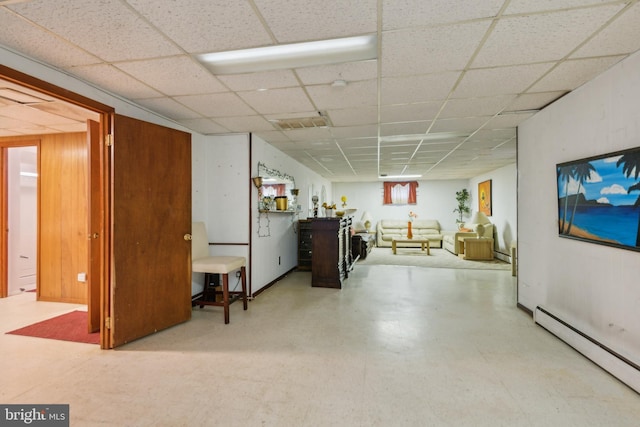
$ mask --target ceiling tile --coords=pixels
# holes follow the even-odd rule
[[[286,132],[280,131],[256,131],[254,134],[267,141],[278,142],[291,142],[287,135],[286,137]]]
[[[505,67],[482,69],[475,69],[467,71],[451,97],[456,98],[464,98],[493,96],[507,94],[517,94],[523,92],[531,85],[548,71],[553,65],[553,63],[543,63],[541,64],[534,64]]]
[[[605,7],[572,10],[538,15],[531,15],[507,17],[500,20],[472,64],[474,68],[552,61],[562,59],[575,49],[595,31],[620,10],[621,5],[612,5]]]
[[[48,32],[38,27],[31,25],[23,19],[9,12],[5,9],[0,9],[0,44],[25,53],[34,58],[61,68],[76,65],[94,64],[100,62],[98,58],[70,44]]]
[[[397,29],[418,26],[427,26],[479,19],[484,18],[490,19],[497,15],[505,0],[491,0],[475,1],[472,7],[462,7],[459,1],[443,0],[431,0],[427,2],[423,0],[383,0],[383,7],[385,17],[383,24],[383,30]]]
[[[301,110],[306,111],[315,109],[301,88],[281,88],[264,91],[259,91],[239,92],[239,96],[249,105],[254,109],[261,114],[283,114],[282,118],[288,117],[286,113],[299,111]]]
[[[185,55],[173,57],[117,63],[115,66],[166,95],[172,96],[222,92],[229,90],[192,58]]]
[[[493,97],[449,100],[446,104],[438,118],[459,118],[485,116],[492,116],[496,114],[508,105],[516,96],[503,95],[505,96]]]
[[[76,121],[61,116],[37,109],[29,107],[28,105],[15,104],[13,105],[4,106],[0,108],[0,114],[4,117],[20,120],[24,118],[27,113],[31,122],[39,125],[46,126],[61,124],[74,124]]]
[[[371,0],[326,0],[322,1],[310,0],[253,0],[278,42],[283,43],[326,39],[371,33],[375,33],[377,29],[377,0]]]
[[[626,54],[637,51],[640,47],[640,38],[638,35],[638,29],[640,26],[640,3],[636,3],[620,16],[574,53],[571,57],[590,57],[620,54]]]
[[[222,93],[218,94],[194,95],[175,97],[175,100],[204,116],[212,118],[219,117],[230,117],[246,115],[254,115],[257,113],[247,105],[239,96],[234,93]]]
[[[308,141],[323,140],[332,139],[332,135],[329,128],[308,128],[306,129],[295,129],[284,132],[287,136],[287,137],[293,141],[297,140],[304,141]]]
[[[355,82],[350,84],[345,87],[333,87],[329,85],[311,86],[307,88],[308,93],[318,110],[327,110],[339,108],[377,106],[376,85],[376,80],[361,82]]]
[[[30,2],[11,5],[11,9],[28,19],[37,21],[39,25],[63,37],[78,46],[109,62],[174,55],[182,52],[172,43],[159,35],[153,27],[143,20],[122,2],[98,0],[70,0],[63,2],[57,2],[54,8],[47,2]]]
[[[448,132],[468,132],[470,133],[478,129],[490,120],[491,116],[482,116],[480,117],[457,118],[451,119],[439,119],[436,121],[431,129],[431,133]]]
[[[367,125],[363,126],[338,127],[332,128],[332,133],[335,137],[339,139],[346,138],[377,138],[378,134],[378,129],[376,125]]]
[[[505,15],[547,11],[560,10],[574,8],[583,8],[589,6],[602,6],[603,3],[608,3],[608,0],[511,0],[505,12]]]
[[[209,119],[203,118],[197,118],[193,119],[182,119],[177,121],[191,129],[193,129],[200,133],[205,134],[212,134],[229,133],[229,130],[221,126]]]
[[[161,98],[156,98],[140,99],[136,100],[137,103],[161,114],[168,118],[176,120],[198,118],[199,114],[170,98],[163,97]]]
[[[128,0],[128,2],[172,40],[189,53],[200,53],[215,52],[268,45],[273,43],[273,41],[248,2],[221,0],[193,0],[176,2],[170,1]]]
[[[396,31],[383,34],[382,45],[382,77],[401,76],[459,70],[463,69],[478,46],[479,42],[489,27],[490,21],[481,21],[433,28]]]
[[[344,80],[348,83],[356,81],[369,80],[377,78],[377,60],[370,60],[368,61],[351,62],[345,63],[311,67],[299,68],[295,70],[301,81],[306,85],[325,84],[329,84],[339,79]]]
[[[381,101],[382,105],[401,104],[439,100],[442,100],[447,98],[461,74],[460,72],[447,72],[423,75],[383,78],[381,82]]]
[[[437,102],[430,102],[401,105],[393,105],[381,107],[381,119],[382,123],[387,123],[407,121],[424,121],[434,119],[443,103],[441,100]]]
[[[536,84],[530,88],[531,91],[539,92],[560,91],[569,91],[575,89],[621,60],[623,56],[616,56],[602,58],[569,60],[562,63]]]
[[[518,114],[512,114],[500,115],[492,119],[486,126],[487,129],[497,129],[514,128],[516,127],[525,120],[533,116],[535,113],[522,113]]]
[[[233,132],[245,132],[266,131],[270,131],[274,129],[273,125],[262,117],[260,116],[242,116],[238,117],[221,117],[216,119],[216,122]]]
[[[536,110],[546,106],[566,94],[568,91],[554,91],[550,92],[543,92],[527,93],[519,95],[505,110],[506,111]]]
[[[102,64],[91,65],[72,67],[68,69],[69,72],[85,80],[114,93],[130,99],[158,97],[162,95],[141,81],[135,79],[112,65]]]
[[[371,125],[375,125],[377,122],[377,107],[365,107],[361,108],[354,108],[335,110],[328,110],[327,113],[333,125],[337,127],[344,126]]]
[[[426,133],[429,127],[430,121],[420,121],[418,122],[402,122],[386,124],[382,124],[380,131],[381,136],[402,135],[427,134]]]
[[[268,89],[292,87],[299,87],[299,84],[293,71],[289,70],[279,70],[273,71],[252,73],[232,75],[221,75],[217,78],[234,91],[249,91],[261,89]]]

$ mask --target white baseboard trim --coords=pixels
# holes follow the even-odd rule
[[[534,322],[539,325],[563,341],[602,368],[640,394],[640,367],[633,362],[627,359],[593,339],[557,317],[542,307],[538,306],[534,312]]]

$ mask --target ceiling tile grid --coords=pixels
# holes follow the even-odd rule
[[[331,181],[376,181],[379,174],[417,173],[425,179],[466,179],[516,161],[516,127],[538,110],[584,84],[639,49],[640,4],[638,0],[356,0],[249,0],[245,1],[201,0],[177,1],[135,0],[66,0],[62,2],[28,1],[0,6],[0,44],[20,54],[44,62],[203,134],[253,133]],[[203,53],[359,35],[374,34],[378,37],[378,59],[239,74],[213,75],[196,57]],[[0,96],[0,136],[78,130],[94,114],[58,100],[27,101]],[[281,130],[276,119],[326,118],[328,126]],[[426,135],[426,140],[409,140],[413,134]],[[394,143],[383,142],[389,137],[406,140]]]

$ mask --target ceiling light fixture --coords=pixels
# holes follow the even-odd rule
[[[383,174],[378,176],[379,179],[396,179],[415,178],[419,178],[423,176],[421,174],[405,175],[387,175]]]
[[[368,60],[377,59],[377,37],[373,35],[362,36],[282,45],[278,45],[248,49],[223,52],[200,54],[195,57],[214,74],[234,74],[283,69]]]
[[[387,143],[400,142],[417,141],[421,140],[425,141],[445,140],[470,137],[469,133],[457,132],[439,132],[441,133],[417,134],[400,135],[384,136],[380,137],[380,143]]]

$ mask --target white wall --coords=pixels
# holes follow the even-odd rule
[[[296,187],[299,189],[298,204],[302,205],[302,212],[298,215],[291,213],[278,213],[258,214],[258,189],[252,188],[251,204],[252,220],[252,266],[253,270],[252,291],[254,293],[285,273],[297,266],[297,220],[306,218],[313,215],[309,210],[309,193],[324,186],[327,190],[327,197],[331,197],[331,186],[330,182],[267,143],[253,134],[252,139],[252,153],[251,176],[258,176],[258,161],[271,169],[275,169],[294,177]],[[258,221],[260,221],[260,234],[258,234]]]
[[[631,251],[558,237],[556,164],[563,162],[640,146],[640,53],[637,53],[553,104],[522,124],[519,130],[518,179],[518,243],[519,261],[518,302],[532,311],[539,304],[581,331],[634,362],[640,365],[640,288],[638,277],[640,269],[640,253]]]
[[[506,255],[510,254],[510,247],[511,241],[517,238],[516,226],[517,222],[516,205],[516,165],[512,164],[468,180],[426,180],[418,181],[417,205],[393,206],[383,205],[383,182],[356,183],[342,182],[333,183],[333,192],[336,203],[340,205],[340,196],[345,195],[348,200],[348,207],[358,209],[354,218],[359,221],[364,211],[369,211],[373,218],[373,229],[377,220],[386,219],[408,219],[408,211],[413,211],[422,219],[434,219],[439,220],[442,230],[453,230],[457,228],[456,221],[458,214],[452,211],[457,208],[455,193],[465,187],[471,194],[470,204],[471,214],[462,218],[468,220],[478,206],[477,197],[477,184],[488,179],[492,179],[493,209],[491,220],[496,226],[497,235],[496,250]]]
[[[496,232],[494,237],[496,240],[494,249],[498,252],[496,255],[503,259],[507,259],[501,255],[510,255],[510,250],[512,241],[517,240],[517,205],[516,201],[517,187],[517,169],[515,163],[475,177],[470,180],[470,187],[472,195],[471,206],[472,212],[478,211],[478,184],[487,180],[492,180],[492,216],[489,218],[495,226]]]
[[[457,214],[452,211],[458,206],[454,194],[463,188],[470,190],[468,180],[439,180],[427,181],[418,181],[417,205],[383,205],[383,182],[367,182],[363,183],[333,182],[333,200],[340,209],[341,205],[341,197],[346,195],[348,208],[357,208],[358,210],[355,214],[355,220],[359,221],[364,211],[368,211],[373,218],[372,225],[373,230],[378,221],[384,219],[409,219],[408,212],[413,211],[418,215],[418,219],[434,219],[439,221],[443,230],[455,230]]]

